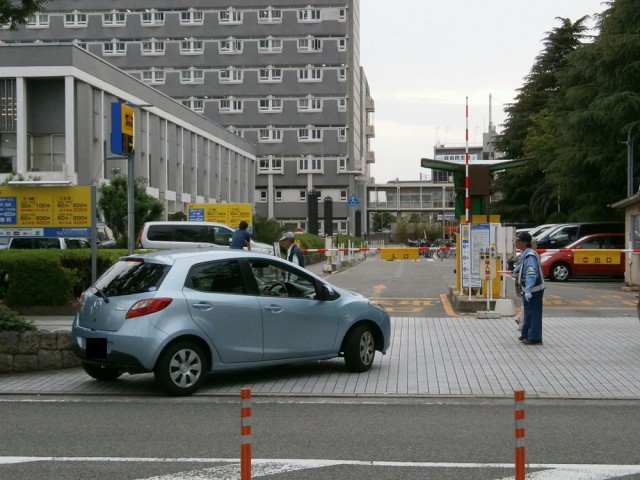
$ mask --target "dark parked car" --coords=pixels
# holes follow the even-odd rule
[[[624,222],[577,222],[573,223],[560,224],[553,228],[547,230],[535,238],[538,249],[552,249],[561,248],[587,235],[599,233],[624,233]]]
[[[158,383],[171,395],[188,395],[199,389],[207,373],[228,370],[344,357],[346,367],[353,372],[364,372],[372,367],[376,350],[385,353],[390,344],[390,319],[384,308],[356,293],[336,287],[309,271],[274,256],[236,250],[197,250],[166,251],[124,257],[82,294],[72,328],[72,346],[90,376],[103,381],[115,380],[123,373],[153,372]]]

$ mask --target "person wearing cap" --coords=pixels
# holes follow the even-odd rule
[[[516,248],[520,250],[521,265],[516,280],[522,288],[523,306],[524,311],[521,335],[518,339],[527,345],[542,344],[542,318],[543,296],[545,286],[543,274],[537,252],[532,247],[532,238],[530,234],[526,232],[519,232],[516,237]]]
[[[305,266],[305,260],[303,255],[300,249],[295,242],[295,236],[293,232],[289,231],[290,232],[285,232],[279,240],[287,252],[286,255],[286,259],[297,265],[304,268]]]

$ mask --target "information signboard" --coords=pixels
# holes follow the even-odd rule
[[[188,204],[188,219],[191,221],[203,221],[223,223],[232,227],[237,227],[242,220],[246,221],[251,228],[252,224],[252,204],[248,203],[230,203],[226,204]]]
[[[22,186],[16,187],[0,186],[0,236],[32,236],[86,238],[91,237],[91,186],[66,186],[62,187],[46,186]]]

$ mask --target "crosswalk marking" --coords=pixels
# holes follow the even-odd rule
[[[228,458],[161,458],[139,457],[96,457],[0,456],[0,466],[14,464],[34,462],[109,462],[184,463],[223,464],[217,466],[137,479],[141,480],[202,480],[214,478],[218,480],[237,480],[239,473],[239,460]],[[265,476],[302,470],[335,466],[350,466],[400,468],[482,469],[514,469],[513,463],[465,463],[443,462],[406,462],[314,459],[253,459],[252,464],[252,477],[256,478]],[[527,480],[608,480],[640,473],[640,465],[566,464],[528,464]],[[513,479],[512,475],[495,480]]]

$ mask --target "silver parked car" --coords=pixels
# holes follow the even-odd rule
[[[287,261],[270,255],[234,250],[173,250],[123,257],[82,294],[72,329],[73,348],[89,375],[99,380],[114,380],[124,373],[154,372],[156,381],[171,395],[190,395],[200,387],[207,373],[260,366],[343,357],[349,371],[362,372],[371,368],[376,350],[385,353],[390,343],[390,319],[384,308],[358,294],[333,286],[320,277]]]

